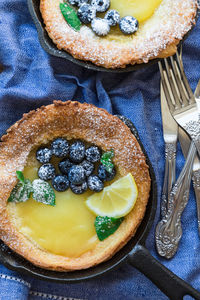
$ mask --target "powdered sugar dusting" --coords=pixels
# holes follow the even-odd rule
[[[46,0],[41,0],[44,8],[42,14],[48,30],[55,43],[61,48],[81,59],[89,60],[99,65],[113,68],[122,67],[129,63],[142,62],[148,62],[148,60],[157,56],[171,44],[172,44],[177,40],[181,40],[186,33],[190,30],[192,25],[195,21],[196,8],[197,4],[197,0],[163,0],[161,4],[150,19],[140,24],[138,32],[132,36],[128,38],[122,34],[109,34],[104,38],[95,37],[92,33],[90,35],[89,32],[93,32],[88,26],[88,35],[82,35],[82,30],[78,33],[73,31],[62,18],[60,18],[59,6],[60,0],[55,0],[53,4]],[[67,32],[63,35],[64,28],[67,28]],[[86,32],[84,28],[83,32]]]

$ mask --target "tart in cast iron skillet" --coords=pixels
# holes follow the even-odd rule
[[[2,138],[0,164],[1,162],[1,238],[6,243],[1,245],[1,260],[7,267],[45,279],[60,282],[73,282],[94,277],[103,273],[118,265],[126,259],[145,274],[167,295],[174,299],[181,299],[182,295],[189,294],[200,300],[199,293],[156,261],[143,246],[146,235],[151,226],[156,208],[156,185],[153,170],[141,144],[133,125],[124,117],[117,118],[108,114],[105,110],[99,109],[91,105],[68,101],[64,103],[57,101],[52,105],[41,108],[26,115],[9,129],[7,134]],[[62,155],[69,155],[71,160],[74,159],[71,145],[83,142],[87,153],[86,159],[91,161],[98,155],[96,151],[91,151],[91,147],[95,147],[101,150],[101,155],[111,149],[114,154],[106,156],[108,165],[114,164],[116,171],[112,180],[104,184],[104,189],[130,174],[134,176],[139,193],[135,204],[130,212],[125,215],[113,232],[107,232],[108,236],[102,241],[96,243],[101,244],[102,248],[95,245],[83,254],[76,254],[76,258],[72,256],[68,257],[56,254],[43,247],[40,239],[34,240],[31,230],[35,228],[31,223],[25,223],[21,226],[20,214],[16,213],[16,208],[30,203],[21,212],[28,212],[28,207],[36,208],[41,205],[42,209],[36,212],[46,218],[45,213],[47,206],[54,210],[56,206],[50,206],[57,203],[52,203],[52,194],[48,191],[46,198],[38,192],[38,182],[43,180],[31,178],[31,174],[38,172],[38,164],[35,171],[31,164],[36,161],[33,152],[42,166],[48,164],[49,154],[48,150],[52,151],[51,155],[57,156],[52,161],[57,171]],[[24,186],[29,187],[31,182],[33,190],[36,186],[37,190],[30,192],[36,200],[34,204],[28,193],[24,193]],[[13,203],[13,194],[17,200],[23,199],[28,201],[23,203]],[[18,184],[21,188],[12,192],[17,182],[17,176],[19,180]],[[43,178],[48,174],[44,172],[39,172],[39,176]],[[63,184],[55,186],[55,181],[53,186],[57,189],[63,188]],[[106,240],[111,242],[111,247],[107,247]],[[45,200],[46,204],[36,202]],[[92,195],[101,194],[93,191]],[[69,144],[69,149],[66,145],[66,139]],[[20,171],[24,171],[25,179]],[[95,254],[90,258],[88,254]],[[76,159],[76,164],[81,164]],[[151,178],[151,191],[150,188],[150,176]],[[9,245],[11,250],[4,245]],[[61,192],[53,192],[57,195]],[[84,194],[75,197],[83,197]],[[29,176],[30,182],[26,181]],[[98,251],[94,252],[95,246]],[[5,157],[10,159],[9,163]],[[25,164],[28,171],[24,169]],[[149,193],[149,200],[147,205],[148,195]],[[58,201],[62,201],[58,196]],[[29,217],[33,216],[33,211]],[[54,246],[53,251],[57,251]],[[82,256],[82,261],[78,258]],[[106,251],[101,249],[105,247]]]
[[[52,40],[59,50],[63,50],[71,54],[74,58],[92,63],[98,66],[111,69],[124,68],[129,65],[145,63],[153,59],[166,57],[175,54],[178,44],[195,23],[195,19],[197,11],[197,0],[171,0],[143,1],[131,0],[133,1],[105,0],[78,1],[71,0],[67,1],[55,0],[50,1],[46,0],[40,0],[40,8],[42,19],[37,10],[38,2],[32,0],[33,7],[31,9],[32,15],[38,15],[40,19],[37,25],[39,27],[43,19],[45,29]],[[31,0],[28,5],[31,6]]]

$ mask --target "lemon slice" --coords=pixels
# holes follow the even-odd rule
[[[89,209],[95,214],[99,216],[105,216],[117,218],[127,215],[131,211],[135,204],[138,194],[137,186],[133,177],[130,172],[129,174],[119,179],[109,186],[105,187],[103,191],[99,193],[95,193],[86,200],[86,204]]]

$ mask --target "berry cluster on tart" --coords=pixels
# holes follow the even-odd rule
[[[116,253],[135,233],[145,213],[150,190],[150,179],[148,167],[145,161],[145,157],[136,139],[126,125],[118,118],[101,109],[89,104],[69,101],[65,102],[55,101],[55,103],[24,115],[22,119],[14,124],[2,138],[0,146],[0,164],[1,168],[0,179],[1,194],[0,201],[0,238],[12,249],[36,265],[47,269],[63,271],[70,271],[88,268],[108,259]]]
[[[195,23],[197,11],[197,0],[158,0],[154,1],[132,0],[125,1],[117,0],[54,0],[50,1],[46,0],[40,0],[40,8],[47,32],[58,48],[66,51],[76,58],[87,61],[106,68],[123,68],[130,65],[145,63],[152,59],[166,57],[175,53],[179,43]]]

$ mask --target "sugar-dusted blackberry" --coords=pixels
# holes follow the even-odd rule
[[[84,169],[85,171],[86,177],[90,176],[93,172],[95,167],[94,164],[86,160],[84,160],[81,164],[81,165]]]
[[[76,184],[78,185],[83,183],[85,181],[86,177],[85,171],[83,167],[80,165],[73,165],[69,170],[68,174],[68,178],[71,183]]]
[[[39,148],[36,153],[36,159],[41,163],[48,163],[50,160],[52,156],[52,152],[51,149],[47,148]]]
[[[107,20],[109,25],[112,26],[116,26],[120,21],[120,14],[115,10],[109,10],[106,14],[104,18]]]
[[[105,181],[110,181],[115,177],[116,173],[116,172],[115,168],[113,168],[111,173],[107,171],[105,166],[102,164],[100,164],[98,168],[98,172],[97,170],[99,178],[104,182]]]
[[[100,149],[96,146],[92,146],[88,148],[87,148],[85,152],[85,156],[87,160],[88,161],[94,163],[99,161],[101,157],[101,153]]]
[[[55,169],[53,165],[49,163],[42,165],[38,170],[38,174],[39,178],[46,181],[49,180],[53,179],[55,176]]]
[[[78,140],[76,141],[70,146],[69,151],[69,157],[72,162],[79,163],[84,159],[85,153],[85,147],[84,143]]]
[[[131,34],[135,33],[138,30],[139,26],[138,20],[131,16],[127,16],[123,18],[120,21],[119,25],[120,29],[123,33],[128,35]]]
[[[79,18],[82,23],[87,24],[91,23],[91,22],[96,16],[96,11],[95,7],[90,5],[86,3],[85,3],[81,5],[77,12],[77,14]]]
[[[110,0],[92,0],[91,3],[92,6],[96,6],[95,7],[98,13],[99,12],[104,12],[108,10],[110,6]]]
[[[66,191],[69,187],[69,181],[66,175],[58,175],[54,177],[52,181],[52,185],[55,190],[61,192]]]
[[[73,193],[78,194],[82,194],[87,190],[88,186],[86,181],[85,180],[82,184],[78,185],[77,185],[70,183],[70,187]]]
[[[69,159],[65,159],[61,161],[60,161],[58,165],[59,169],[61,173],[67,175],[69,171],[69,170],[73,165],[73,164]]]
[[[92,175],[88,177],[88,188],[93,191],[98,192],[102,191],[104,187],[104,184],[103,183],[98,176],[94,175]]]
[[[68,0],[69,4],[77,6],[80,6],[84,3],[88,3],[88,0]]]
[[[51,147],[53,155],[54,155],[58,157],[66,157],[69,151],[69,145],[67,140],[63,138],[58,138],[56,139],[52,142]]]
[[[99,18],[94,18],[91,23],[92,30],[94,31],[96,35],[101,36],[105,36],[109,33],[110,29],[110,27],[107,20]]]

